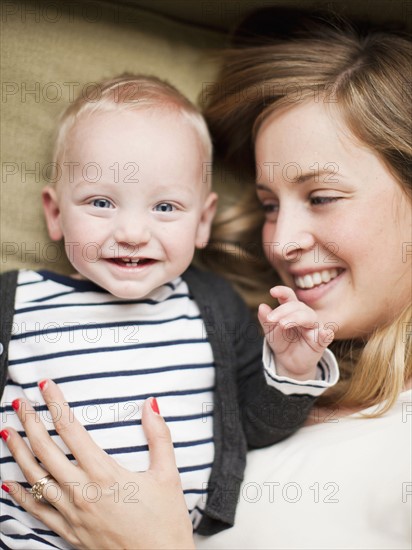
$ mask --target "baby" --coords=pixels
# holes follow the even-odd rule
[[[100,446],[130,470],[145,470],[148,465],[148,446],[141,428],[140,403],[149,396],[155,396],[172,433],[182,485],[193,524],[200,534],[210,534],[232,525],[248,447],[270,445],[290,435],[303,423],[316,396],[337,381],[337,365],[327,345],[331,338],[311,336],[314,312],[296,300],[294,293],[281,287],[274,292],[281,304],[296,303],[289,310],[288,323],[298,314],[302,337],[299,344],[283,336],[282,305],[273,312],[266,305],[260,313],[266,336],[263,366],[262,341],[243,302],[223,279],[190,267],[195,249],[207,246],[217,200],[208,178],[213,148],[206,125],[196,107],[171,85],[153,77],[127,75],[102,82],[96,100],[80,97],[65,111],[59,128],[55,153],[55,185],[43,188],[43,204],[49,235],[54,240],[64,239],[66,253],[76,272],[71,277],[45,271],[20,270],[15,303],[14,328],[9,348],[8,378],[0,408],[9,425],[22,429],[12,410],[19,398],[27,398],[35,407],[57,444],[68,453],[48,417],[36,382],[49,377],[59,384],[75,413]],[[4,493],[2,502],[4,542],[11,549],[24,537],[32,548],[67,547],[63,540],[21,509]],[[24,480],[15,462],[4,444],[1,459],[3,479]],[[307,329],[303,320],[309,314],[311,320]],[[131,486],[130,499],[138,498]]]

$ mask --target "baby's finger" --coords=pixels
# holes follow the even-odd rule
[[[35,500],[29,492],[21,485],[14,481],[4,481],[2,484],[2,489],[11,495],[14,501],[27,511],[33,517],[42,522],[53,531],[62,537],[74,547],[78,547],[79,541],[75,536],[70,526],[63,517],[58,510],[41,502]]]
[[[310,329],[317,321],[317,315],[313,310],[302,303],[298,301],[293,301],[282,304],[275,309],[266,317],[269,322],[278,322],[282,327],[291,322],[295,322],[304,327],[308,325]]]
[[[297,302],[298,300],[295,293],[291,288],[286,286],[279,285],[270,289],[270,293],[272,297],[277,299],[280,304],[283,304],[287,302]]]
[[[272,312],[272,308],[266,304],[260,304],[259,308],[258,309],[258,319],[263,329],[265,334],[273,328],[268,322],[268,315]]]
[[[326,328],[323,328],[319,329],[319,342],[323,348],[324,346],[325,348],[331,344],[335,337],[335,332],[330,328],[324,329]]]
[[[298,310],[288,312],[279,319],[278,322],[281,327],[287,327],[290,325],[294,325],[306,329],[314,329],[317,325],[317,318],[315,314],[309,310],[301,309],[296,309]]]

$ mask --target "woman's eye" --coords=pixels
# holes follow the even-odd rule
[[[275,202],[261,202],[261,207],[264,213],[266,221],[269,222],[276,222],[277,220],[279,208],[279,204]]]
[[[95,199],[92,201],[92,205],[98,208],[112,208],[113,206],[113,205],[108,199],[98,198],[99,199]]]
[[[268,213],[277,212],[279,208],[278,204],[272,203],[265,203],[267,204],[262,204],[262,207],[265,213]]]
[[[174,211],[175,207],[169,203],[160,203],[155,206],[154,210],[160,212],[170,212]]]
[[[317,196],[309,198],[312,205],[320,205],[327,204],[338,201],[341,197],[328,197]]]

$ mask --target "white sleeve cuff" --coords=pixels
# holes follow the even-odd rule
[[[297,394],[308,394],[318,398],[325,390],[335,385],[339,378],[339,369],[337,361],[333,353],[327,347],[317,366],[317,375],[316,380],[310,380],[300,381],[284,376],[280,376],[276,374],[276,366],[272,350],[266,340],[264,340],[263,351],[263,362],[265,377],[268,385],[274,387],[286,395]]]

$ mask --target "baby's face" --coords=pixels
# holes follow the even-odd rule
[[[153,290],[182,274],[191,262],[195,248],[204,246],[207,242],[215,209],[216,195],[210,192],[204,175],[209,171],[199,139],[192,126],[176,113],[150,110],[123,112],[102,112],[82,118],[69,134],[63,161],[63,176],[56,189],[46,188],[42,194],[50,236],[56,240],[63,237],[68,258],[79,274],[104,288],[114,295],[122,298],[137,299],[146,296]]]

